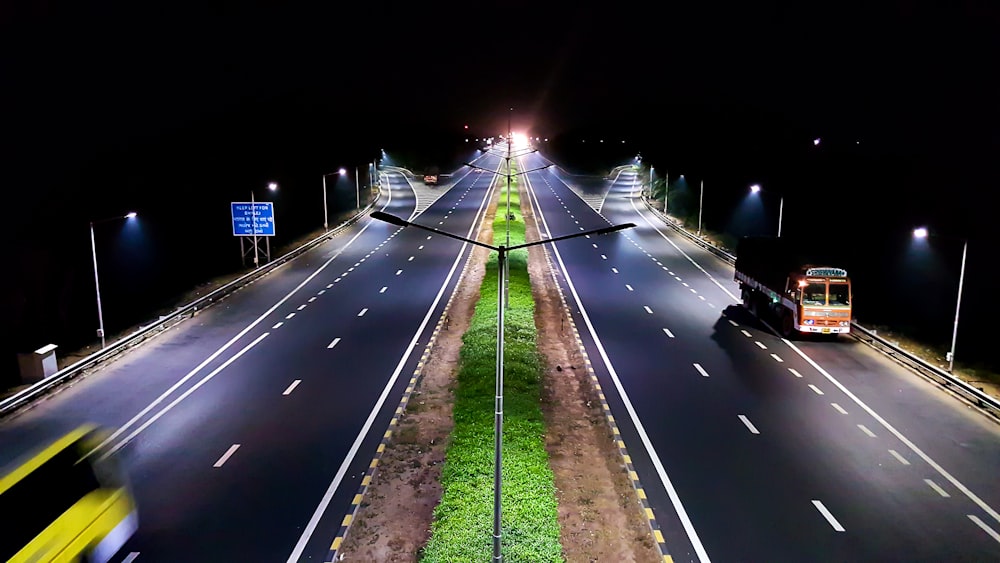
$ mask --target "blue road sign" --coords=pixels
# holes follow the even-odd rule
[[[275,226],[272,202],[232,202],[231,206],[234,236],[275,236]]]

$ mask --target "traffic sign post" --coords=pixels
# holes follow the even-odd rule
[[[259,265],[258,252],[258,237],[265,237],[266,248],[265,253],[266,259],[270,261],[269,237],[275,236],[275,225],[273,207],[273,202],[231,202],[231,213],[234,236],[241,237],[241,255],[244,260],[249,251],[244,249],[243,242],[245,238],[252,238],[252,248],[254,255],[254,263],[255,267]]]

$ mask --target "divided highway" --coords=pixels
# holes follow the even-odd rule
[[[87,421],[118,429],[110,441],[131,480],[139,510],[139,529],[114,560],[131,562],[324,561],[368,465],[471,250],[458,241],[365,218],[303,256],[279,268],[208,309],[3,424],[12,431],[44,426],[68,429]],[[468,174],[467,170],[418,217],[420,222],[472,238],[492,193],[492,174]],[[376,208],[412,220],[416,209],[415,193],[402,174],[390,173]],[[487,168],[499,166],[497,156],[483,156],[476,164]]]
[[[647,211],[638,198],[636,173],[624,171],[611,178],[610,185],[548,170],[527,174],[527,183],[542,232],[551,237],[633,221],[638,227],[614,235],[557,242],[551,251],[566,299],[674,561],[1000,561],[1000,426],[937,387],[852,339],[784,341],[742,309],[731,266],[677,234]],[[521,170],[545,164],[539,154],[522,157]]]

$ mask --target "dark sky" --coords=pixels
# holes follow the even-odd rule
[[[515,128],[550,138],[621,137],[660,168],[681,168],[735,194],[755,180],[787,192],[791,211],[810,195],[850,202],[833,229],[842,230],[854,220],[905,227],[928,216],[962,236],[983,238],[994,230],[993,195],[1000,181],[994,162],[1000,146],[999,9],[994,1],[943,2],[635,3],[471,2],[444,6],[423,2],[323,3],[324,8],[286,2],[172,3],[136,2],[2,3],[0,12],[0,149],[13,270],[32,271],[18,278],[46,296],[71,294],[88,303],[86,221],[165,201],[186,206],[185,227],[217,222],[225,243],[227,201],[245,199],[247,189],[277,178],[285,195],[317,191],[318,175],[345,164],[364,165],[378,147],[460,132],[467,123],[473,135],[500,134],[511,117]],[[45,310],[16,290],[4,290],[9,318],[32,325],[21,348],[49,338]],[[148,276],[167,280],[198,252],[189,243],[181,253],[148,250],[136,262]],[[813,137],[823,138],[823,157],[806,154]],[[60,306],[55,314],[67,326],[76,310]],[[108,307],[114,307],[114,274],[108,283]],[[37,280],[61,280],[43,291]],[[159,229],[155,209],[145,224]],[[52,264],[72,264],[67,275]]]

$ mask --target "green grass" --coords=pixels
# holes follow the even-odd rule
[[[544,562],[563,561],[554,480],[545,448],[545,425],[539,405],[542,362],[536,344],[533,301],[527,267],[527,250],[507,253],[509,270],[509,307],[505,314],[502,488],[502,556],[508,562]],[[430,539],[420,559],[425,562],[484,562],[492,558],[494,443],[494,407],[498,287],[497,279],[498,257],[494,251],[488,261],[479,299],[468,331],[464,334],[453,413],[454,425],[441,476],[442,498],[435,510]],[[523,243],[525,230],[515,183],[511,183],[510,206],[515,219],[511,221],[511,245]],[[506,243],[506,196],[502,192],[494,224],[494,244]]]

